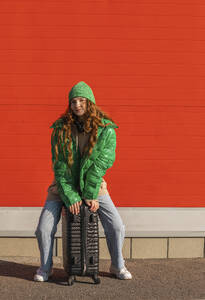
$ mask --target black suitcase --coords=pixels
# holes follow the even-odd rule
[[[99,271],[99,237],[98,220],[98,216],[97,212],[91,212],[88,206],[83,202],[80,208],[80,213],[77,215],[73,215],[64,205],[62,212],[62,225],[63,265],[64,269],[68,275],[68,285],[72,285],[76,279],[76,276],[88,276],[93,278],[95,284],[100,284]]]

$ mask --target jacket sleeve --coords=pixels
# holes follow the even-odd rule
[[[110,168],[113,164],[115,160],[116,138],[116,134],[114,129],[112,128],[106,128],[106,135],[104,138],[103,146],[96,152],[97,154],[92,157],[92,154],[91,157],[92,163],[88,170],[86,174],[85,184],[84,189],[82,195],[84,199],[97,199],[100,187],[102,180],[102,178],[105,174],[108,168]]]
[[[57,189],[61,199],[65,203],[66,207],[68,207],[75,203],[82,200],[81,199],[81,198],[74,186],[73,184],[72,175],[68,176],[69,172],[67,164],[64,160],[63,158],[63,154],[61,148],[62,147],[58,147],[58,152],[59,152],[57,161],[55,151],[55,145],[57,144],[58,130],[60,129],[56,129],[54,137],[51,140],[52,162],[52,165],[56,181]]]

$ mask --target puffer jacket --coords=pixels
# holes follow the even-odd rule
[[[68,167],[67,162],[63,154],[63,143],[58,146],[58,161],[56,158],[54,148],[57,143],[58,132],[63,127],[63,119],[57,119],[50,128],[57,129],[51,146],[53,170],[54,172],[58,192],[62,200],[67,207],[81,200],[81,198],[88,199],[97,199],[102,179],[106,172],[113,164],[115,160],[116,138],[115,128],[119,128],[117,125],[106,119],[102,119],[103,124],[111,123],[105,127],[98,126],[98,138],[91,155],[81,158],[80,151],[76,146],[75,140],[72,135],[72,145],[71,147],[73,155],[73,160],[74,162],[71,168]],[[67,157],[68,154],[67,147],[65,151]]]

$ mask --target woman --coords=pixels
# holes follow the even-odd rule
[[[131,279],[132,276],[125,266],[122,254],[122,249],[125,233],[125,229],[119,214],[110,197],[107,188],[107,184],[103,178],[107,169],[111,167],[115,159],[116,138],[115,129],[117,127],[111,119],[95,105],[95,97],[90,87],[84,82],[80,82],[74,85],[69,94],[69,106],[65,113],[56,121],[52,125],[53,130],[51,140],[53,170],[55,177],[53,183],[49,186],[47,199],[44,207],[42,210],[36,232],[40,253],[41,261],[41,265],[34,277],[34,281],[47,281],[52,274],[52,257],[54,238],[60,218],[63,203],[67,206],[72,214],[79,214],[81,202],[82,197],[89,206],[90,210],[94,212],[98,210],[100,220],[103,226],[109,251],[111,258],[110,272],[120,279]]]

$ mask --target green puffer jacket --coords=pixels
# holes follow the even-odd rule
[[[106,172],[106,170],[112,166],[115,160],[116,138],[116,134],[114,128],[118,128],[117,125],[106,119],[102,119],[102,123],[105,124],[112,123],[104,127],[98,126],[98,138],[92,153],[89,157],[81,157],[79,147],[77,150],[75,140],[72,136],[72,144],[73,160],[74,162],[71,168],[68,168],[67,161],[64,157],[62,148],[65,144],[63,142],[58,149],[58,161],[56,158],[54,147],[57,142],[58,131],[63,127],[63,119],[57,119],[50,128],[57,128],[51,148],[53,168],[59,195],[67,207],[81,200],[81,198],[88,199],[97,199],[102,179]],[[78,187],[80,187],[81,197],[79,194]],[[68,155],[67,147],[66,149],[66,155]]]

